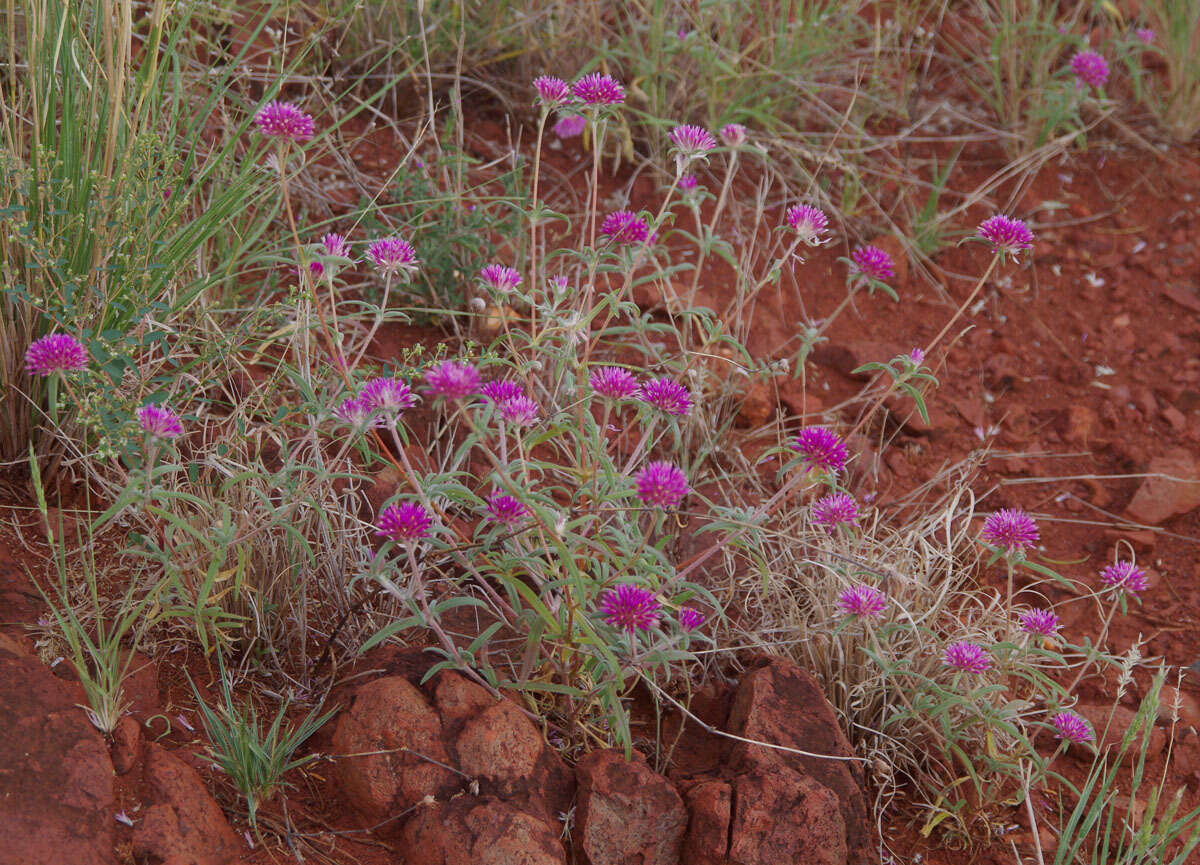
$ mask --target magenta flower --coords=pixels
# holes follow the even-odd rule
[[[322,244],[323,250],[326,255],[345,258],[351,258],[351,252],[348,244],[344,236],[336,233],[327,233],[322,239]]]
[[[400,379],[379,377],[369,380],[362,388],[359,395],[372,411],[380,411],[396,415],[414,405],[416,398],[410,386]]]
[[[593,371],[588,379],[593,390],[602,397],[617,400],[627,399],[635,395],[639,389],[635,376],[626,369],[618,367],[602,367]]]
[[[630,583],[626,583],[607,591],[602,600],[600,608],[606,621],[611,625],[631,633],[636,630],[649,631],[658,624],[660,604],[653,591]]]
[[[389,276],[402,272],[406,274],[411,274],[417,270],[418,263],[415,251],[411,244],[399,238],[391,237],[375,240],[368,248],[368,254],[377,269],[382,273]]]
[[[635,213],[628,211],[618,211],[607,214],[600,226],[600,233],[611,237],[614,242],[626,244],[638,244],[646,242],[650,237],[650,229],[647,223]]]
[[[527,426],[533,423],[539,418],[540,408],[537,402],[527,396],[521,395],[497,402],[497,409],[502,418],[508,423],[514,426]]]
[[[1148,45],[1153,43],[1156,37],[1156,33],[1154,29],[1150,28],[1140,28],[1135,31],[1136,37],[1144,44]]]
[[[612,77],[599,73],[588,73],[575,82],[572,89],[574,94],[579,100],[588,105],[598,106],[613,105],[623,103],[626,95],[623,86]]]
[[[836,493],[822,497],[813,503],[811,513],[812,522],[817,525],[824,526],[829,532],[833,532],[838,525],[852,526],[857,524],[858,514],[858,505],[851,495],[843,493]]]
[[[719,134],[723,142],[729,147],[737,147],[745,143],[747,136],[747,131],[744,125],[736,123],[731,123],[724,126],[720,129]]]
[[[918,365],[924,362],[926,354],[920,347],[914,347],[910,352],[908,357],[913,363]]]
[[[895,277],[894,263],[889,254],[878,247],[869,245],[857,248],[851,255],[853,266],[852,274],[871,280],[886,281]]]
[[[654,461],[646,465],[635,477],[638,498],[647,505],[669,508],[676,507],[690,491],[686,476],[682,470],[667,461]]]
[[[490,381],[482,385],[480,392],[485,398],[497,404],[520,397],[525,396],[525,391],[519,383],[508,379],[500,379]]]
[[[369,426],[379,426],[380,422],[374,417],[375,411],[370,401],[362,395],[345,399],[333,412],[342,421],[356,428],[365,428]]]
[[[1109,68],[1107,63],[1101,55],[1091,50],[1076,53],[1069,63],[1076,77],[1076,87],[1082,88],[1088,85],[1098,89],[1102,88],[1109,76]]]
[[[148,404],[137,409],[136,415],[143,431],[153,437],[164,439],[172,439],[182,434],[183,428],[179,416],[172,410],[164,406]]]
[[[556,77],[543,75],[534,79],[533,84],[536,91],[538,104],[551,108],[560,106],[568,102],[571,96],[570,86],[563,80]]]
[[[684,416],[689,413],[691,406],[690,394],[686,388],[667,377],[663,377],[645,382],[641,384],[637,395],[639,399],[650,404],[667,413],[678,416]]]
[[[1058,712],[1051,720],[1057,732],[1055,738],[1061,739],[1077,744],[1083,744],[1094,740],[1094,734],[1088,722],[1078,714],[1068,711]]]
[[[587,121],[583,115],[575,114],[569,114],[561,117],[552,128],[552,132],[561,139],[566,139],[576,137],[582,134],[586,126]]]
[[[478,370],[470,363],[451,361],[443,361],[425,372],[424,376],[427,390],[432,396],[450,399],[462,399],[480,392],[480,376]]]
[[[1008,555],[1018,554],[1033,547],[1039,540],[1038,528],[1033,518],[1020,509],[1003,509],[989,515],[985,521],[979,537],[986,543],[1002,550]]]
[[[1001,215],[995,215],[984,221],[979,227],[979,235],[993,245],[994,251],[1002,255],[1012,255],[1015,260],[1019,252],[1032,248],[1033,234],[1024,222]]]
[[[842,615],[860,619],[873,619],[881,617],[887,605],[887,598],[881,591],[866,585],[856,585],[840,593],[836,602],[836,606]]]
[[[1045,637],[1054,636],[1061,626],[1059,616],[1052,611],[1034,608],[1023,613],[1019,616],[1019,623],[1022,630],[1031,635]]]
[[[835,473],[844,469],[848,456],[846,446],[839,436],[831,430],[823,427],[807,427],[802,429],[792,441],[790,447],[801,454],[801,462],[808,471],[814,470]]]
[[[1122,560],[1108,566],[1101,572],[1101,581],[1107,587],[1120,592],[1125,592],[1135,596],[1148,588],[1149,583],[1145,572],[1130,561]]]
[[[677,188],[683,193],[688,193],[697,189],[699,185],[699,181],[694,174],[686,174],[680,178],[677,184]]]
[[[310,139],[314,135],[315,126],[313,118],[292,104],[279,101],[270,101],[256,115],[255,120],[261,132],[268,137],[294,142],[301,142]]]
[[[683,165],[692,160],[705,157],[708,153],[717,146],[717,142],[707,130],[694,125],[681,125],[674,128],[669,135],[678,162]]]
[[[403,502],[397,505],[390,505],[380,514],[376,534],[396,542],[416,541],[427,536],[433,521],[432,517],[421,504],[410,502]]]
[[[522,283],[521,274],[513,268],[496,264],[490,264],[481,269],[479,276],[482,282],[488,287],[499,293],[509,293]]]
[[[944,655],[944,664],[957,670],[978,674],[984,673],[991,667],[992,661],[986,650],[977,644],[966,641],[955,641],[946,647]]]
[[[827,231],[828,223],[828,217],[819,209],[809,205],[796,205],[786,210],[785,219],[788,226],[795,231],[808,246],[815,246],[820,244],[825,240],[822,236]]]
[[[488,519],[501,523],[511,528],[521,523],[530,513],[529,508],[513,496],[504,493],[500,490],[494,490],[486,501],[486,507]]]
[[[700,611],[690,607],[685,606],[681,606],[679,610],[678,617],[679,624],[681,629],[686,632],[691,632],[699,629],[706,622],[707,618],[705,614]]]
[[[89,360],[88,352],[78,340],[67,334],[51,334],[40,338],[31,343],[25,354],[26,371],[31,375],[48,376],[58,372],[66,372],[83,370],[87,368]]]

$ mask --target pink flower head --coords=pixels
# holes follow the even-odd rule
[[[346,258],[351,258],[351,252],[348,244],[344,236],[336,233],[327,233],[322,239],[322,245],[324,254],[331,256]]]
[[[986,543],[1001,549],[1008,555],[1022,553],[1036,544],[1039,539],[1038,528],[1033,518],[1020,509],[1003,509],[989,515],[985,521],[979,537]]]
[[[705,157],[708,153],[717,146],[716,140],[706,129],[693,125],[681,125],[674,128],[669,135],[678,163],[685,164],[692,160]]]
[[[490,264],[481,269],[479,276],[484,285],[499,293],[509,293],[522,283],[521,274],[513,268],[497,264]]]
[[[567,103],[571,97],[571,90],[566,81],[556,77],[543,75],[534,79],[533,84],[536,91],[538,104],[551,108],[560,106]]]
[[[552,128],[552,132],[561,139],[566,139],[580,136],[586,127],[587,120],[583,115],[575,114],[568,114],[561,117]]]
[[[979,235],[990,243],[996,252],[1002,255],[1012,255],[1015,260],[1019,252],[1032,248],[1033,234],[1024,222],[1001,215],[995,215],[984,221],[979,227]]]
[[[605,398],[616,400],[628,399],[636,394],[638,390],[638,386],[635,376],[626,369],[618,367],[602,367],[593,371],[589,378],[589,383],[595,392]]]
[[[882,592],[872,587],[864,585],[856,585],[840,593],[836,602],[836,606],[842,615],[862,619],[873,619],[881,617],[887,605],[887,598]]]
[[[367,404],[370,409],[396,415],[412,406],[416,399],[410,386],[399,378],[373,378],[364,385],[359,395]]]
[[[418,263],[415,251],[411,244],[404,240],[394,237],[377,239],[368,246],[368,254],[377,269],[382,273],[390,276],[399,273],[411,274],[417,270]]]
[[[1104,86],[1109,76],[1109,68],[1105,59],[1099,54],[1093,51],[1088,50],[1076,53],[1069,63],[1076,77],[1076,87],[1082,88],[1088,85],[1098,89]]]
[[[371,403],[362,395],[345,399],[333,412],[342,421],[356,428],[365,428],[369,426],[379,426],[379,421],[374,417],[375,412]]]
[[[148,404],[137,409],[136,415],[143,431],[153,437],[164,439],[172,439],[182,434],[183,428],[179,416],[172,410],[164,406]]]
[[[88,352],[78,340],[67,334],[51,334],[40,338],[31,343],[25,354],[26,369],[30,375],[48,376],[58,372],[80,371],[87,368],[89,360]]]
[[[667,377],[657,378],[641,384],[637,395],[639,399],[667,413],[678,416],[684,416],[689,413],[691,406],[690,394],[686,388]]]
[[[256,114],[255,121],[264,136],[294,142],[301,142],[310,139],[314,135],[315,126],[313,118],[292,104],[279,101],[270,101]]]
[[[736,123],[731,123],[724,126],[720,129],[719,134],[724,144],[730,147],[737,147],[745,143],[747,136],[747,131],[744,125]]]
[[[918,347],[914,347],[910,352],[908,356],[913,363],[918,365],[924,362],[926,356],[924,350]]]
[[[1083,744],[1094,740],[1094,734],[1088,722],[1078,714],[1068,711],[1058,712],[1051,720],[1057,732],[1055,737],[1076,744]]]
[[[612,77],[599,73],[588,73],[575,82],[572,89],[574,94],[579,100],[588,105],[598,106],[613,105],[623,103],[626,95],[623,86]]]
[[[679,624],[681,629],[686,632],[691,632],[696,630],[703,626],[707,619],[704,613],[691,607],[681,606],[679,610],[678,617]]]
[[[846,446],[839,436],[831,430],[823,427],[804,427],[791,442],[790,447],[801,454],[801,462],[808,471],[814,470],[835,473],[844,469],[848,456]]]
[[[858,514],[858,505],[851,495],[843,493],[835,493],[823,497],[812,503],[811,518],[814,524],[824,526],[829,532],[833,532],[838,525],[852,526],[857,524]]]
[[[958,641],[950,643],[946,648],[944,655],[944,664],[957,670],[978,674],[984,673],[991,667],[992,661],[986,650],[979,645],[968,641]]]
[[[432,396],[450,399],[462,399],[478,393],[480,389],[480,376],[478,371],[472,364],[453,361],[443,361],[425,372],[424,376],[427,390]]]
[[[869,280],[887,281],[895,276],[894,264],[889,254],[878,247],[869,245],[857,248],[851,255],[854,268],[852,275],[856,274]]]
[[[677,184],[677,188],[684,193],[688,193],[697,189],[699,185],[699,181],[694,174],[686,174],[680,178]]]
[[[646,465],[635,477],[638,498],[647,505],[669,508],[676,507],[690,491],[686,476],[682,470],[667,461],[654,461]]]
[[[1150,28],[1140,28],[1135,31],[1136,37],[1144,44],[1148,45],[1153,43],[1156,37],[1156,33],[1154,29]]]
[[[530,509],[513,496],[504,493],[500,490],[494,490],[487,499],[486,506],[488,519],[498,522],[511,528],[521,523],[530,513]]]
[[[540,414],[540,407],[536,401],[523,395],[497,402],[497,410],[505,422],[514,426],[527,426],[535,422]]]
[[[519,383],[508,379],[497,379],[485,383],[480,389],[480,393],[487,399],[497,404],[520,397],[525,396],[525,391]]]
[[[630,583],[626,583],[609,590],[604,595],[600,607],[606,621],[611,625],[631,633],[636,630],[649,631],[658,624],[660,604],[653,591]]]
[[[1136,595],[1148,588],[1149,583],[1145,572],[1130,561],[1122,560],[1106,567],[1101,573],[1101,581],[1107,587],[1118,591]]]
[[[399,542],[414,541],[426,537],[433,521],[431,516],[422,505],[411,502],[403,502],[397,505],[388,505],[380,515],[377,527],[377,534],[393,541]]]
[[[810,205],[794,205],[787,210],[785,216],[786,223],[799,235],[803,242],[810,246],[816,246],[823,242],[823,236],[827,230],[828,224],[828,218],[821,210]]]
[[[1052,611],[1034,608],[1022,613],[1018,619],[1021,629],[1032,636],[1050,637],[1055,635],[1061,626],[1059,616]]]
[[[650,237],[650,229],[646,222],[636,214],[630,211],[617,211],[607,214],[600,226],[600,233],[611,237],[614,242],[626,244],[638,244],[646,242]]]

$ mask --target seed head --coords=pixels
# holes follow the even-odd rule
[[[794,205],[787,210],[785,216],[786,223],[800,236],[804,243],[810,246],[820,245],[824,240],[823,236],[827,230],[828,224],[828,217],[819,209],[809,205]]]
[[[944,664],[955,669],[981,675],[991,667],[992,661],[986,650],[977,644],[966,641],[955,641],[946,647],[944,655]]]
[[[480,392],[480,376],[478,370],[470,363],[451,361],[443,361],[424,373],[427,392],[432,396],[450,399],[462,399]]]
[[[580,135],[586,127],[587,120],[583,115],[575,114],[568,114],[561,117],[552,128],[552,132],[561,139],[566,139],[576,137]]]
[[[533,84],[537,94],[537,104],[550,108],[558,107],[567,103],[571,97],[571,88],[563,79],[551,76],[540,76],[534,79]]]
[[[518,271],[511,267],[495,264],[490,264],[481,269],[479,276],[482,283],[496,292],[508,294],[521,284],[522,278]]]
[[[606,621],[611,625],[631,633],[636,630],[649,631],[658,624],[660,604],[653,591],[630,583],[626,583],[609,590],[604,595],[600,607]]]
[[[1019,252],[1032,248],[1033,234],[1024,222],[1001,215],[995,215],[984,221],[979,227],[979,235],[990,243],[997,253],[1011,255],[1015,259]]]
[[[852,273],[871,280],[886,281],[892,279],[895,275],[894,264],[889,254],[878,247],[869,245],[857,248],[851,255],[854,268]]]
[[[1051,611],[1035,608],[1022,613],[1019,617],[1019,623],[1022,630],[1031,635],[1045,637],[1054,636],[1061,626],[1059,616]]]
[[[504,493],[500,490],[494,490],[486,501],[487,518],[511,528],[519,524],[530,514],[530,510],[524,504],[514,497]]]
[[[1069,63],[1076,77],[1076,87],[1081,88],[1089,85],[1098,89],[1104,86],[1109,76],[1109,68],[1105,59],[1098,53],[1089,50],[1076,53]]]
[[[678,618],[679,624],[681,629],[686,632],[692,632],[702,627],[706,620],[705,614],[691,607],[683,606],[679,609]]]
[[[630,211],[617,211],[608,214],[601,223],[600,233],[611,237],[614,242],[624,244],[640,244],[646,242],[650,237],[650,229],[646,222],[636,214]]]
[[[368,246],[368,254],[378,271],[386,275],[394,275],[402,272],[406,274],[414,273],[418,268],[418,262],[415,251],[411,244],[404,240],[394,237],[377,239]]]
[[[612,77],[599,73],[589,73],[577,80],[573,86],[573,94],[583,103],[596,106],[613,105],[623,103],[626,95],[623,86]]]
[[[82,370],[87,368],[89,360],[88,352],[78,340],[67,334],[51,334],[40,338],[31,343],[25,354],[26,371],[31,375],[48,376],[58,372],[66,372]]]
[[[844,469],[848,456],[846,446],[839,436],[831,430],[823,427],[807,427],[802,429],[792,441],[790,447],[801,454],[801,461],[807,470],[813,470],[836,473]]]
[[[730,123],[721,128],[719,134],[724,144],[729,147],[737,147],[745,143],[747,136],[747,131],[744,125],[736,123]]]
[[[1055,737],[1076,744],[1083,744],[1094,740],[1094,734],[1088,722],[1078,714],[1068,711],[1058,712],[1051,720],[1057,732]]]
[[[310,139],[314,135],[315,126],[313,118],[292,104],[279,101],[270,101],[256,114],[255,121],[264,136],[294,142],[301,142]]]
[[[1033,518],[1020,509],[1003,509],[989,515],[986,519],[979,537],[987,544],[999,548],[1009,555],[1021,553],[1033,547],[1039,540],[1038,528]]]
[[[1101,581],[1106,587],[1133,595],[1137,595],[1148,588],[1149,583],[1145,572],[1130,561],[1122,560],[1106,567],[1101,573]]]
[[[876,619],[881,617],[887,606],[887,598],[881,591],[866,585],[858,585],[845,590],[839,594],[836,604],[839,611],[845,616],[861,619]]]
[[[654,461],[646,465],[635,477],[638,498],[647,505],[669,508],[676,507],[690,491],[686,475],[677,467],[667,461]]]
[[[627,399],[635,395],[639,389],[635,376],[626,369],[618,367],[602,367],[593,371],[588,379],[593,390],[602,397],[615,400],[622,400]]]
[[[641,384],[637,395],[639,399],[650,404],[667,413],[678,416],[685,416],[689,413],[691,406],[690,394],[686,388],[667,377],[646,381]]]
[[[377,527],[377,534],[395,542],[415,541],[427,536],[432,522],[432,517],[422,505],[412,502],[403,502],[386,507],[380,515]]]
[[[172,439],[182,434],[183,430],[180,418],[174,411],[164,406],[148,404],[137,409],[136,414],[140,425],[143,431],[153,437],[164,439]]]
[[[816,525],[824,526],[831,533],[840,525],[852,526],[857,525],[858,513],[858,506],[853,497],[844,493],[837,493],[824,496],[813,503],[811,511],[812,522]]]

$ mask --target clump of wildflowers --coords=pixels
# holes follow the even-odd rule
[[[895,276],[894,262],[888,253],[876,246],[867,245],[858,248],[852,252],[851,259],[853,267],[852,274],[870,281],[886,282]]]
[[[686,476],[682,470],[667,461],[654,461],[645,466],[635,477],[638,497],[644,504],[666,508],[676,507],[690,491]]]
[[[872,587],[864,585],[857,585],[845,590],[840,593],[836,602],[836,606],[842,615],[862,620],[876,619],[881,617],[887,605],[887,598],[882,592]]]
[[[1059,616],[1052,611],[1034,608],[1022,613],[1018,618],[1021,629],[1027,633],[1034,636],[1048,637],[1055,636],[1061,625]]]
[[[499,293],[508,294],[521,284],[522,278],[519,272],[513,268],[497,264],[490,264],[481,269],[479,276],[482,283],[487,287]]]
[[[857,524],[859,511],[857,503],[851,495],[843,493],[835,493],[822,497],[813,503],[811,511],[811,518],[813,523],[824,527],[831,533],[840,525],[852,526]]]
[[[681,125],[674,128],[669,136],[677,164],[682,168],[695,160],[705,158],[709,152],[717,146],[717,142],[708,131],[700,127],[692,125]]]
[[[719,134],[724,144],[729,147],[737,147],[745,143],[747,136],[747,131],[744,125],[736,123],[731,123],[722,127]]]
[[[993,245],[994,251],[1003,256],[1011,255],[1015,260],[1019,252],[1032,248],[1033,234],[1024,222],[1001,215],[996,215],[984,221],[979,227],[978,235]]]
[[[678,617],[679,625],[684,632],[691,632],[697,630],[706,622],[707,618],[704,613],[691,607],[683,606],[679,609]]]
[[[583,115],[575,114],[568,114],[561,117],[552,128],[552,132],[559,138],[564,139],[580,136],[586,127],[587,120]]]
[[[489,519],[503,524],[511,528],[521,523],[530,513],[530,509],[514,497],[499,490],[494,490],[486,501],[487,515]]]
[[[380,515],[377,525],[377,533],[381,536],[396,542],[405,542],[418,540],[427,536],[433,521],[432,517],[421,504],[410,502],[404,502],[386,507]]]
[[[182,434],[183,430],[181,420],[175,412],[164,406],[148,404],[139,408],[136,413],[141,429],[152,437],[163,439],[172,439]]]
[[[359,395],[371,410],[397,415],[414,405],[416,398],[410,386],[400,379],[379,377],[369,380],[363,387]]]
[[[314,135],[315,125],[313,118],[292,104],[280,101],[270,101],[256,114],[255,121],[260,130],[265,136],[295,143],[306,141]]]
[[[1022,554],[1028,549],[1032,548],[1039,540],[1039,534],[1035,520],[1023,511],[1018,509],[1003,509],[989,515],[985,521],[979,537],[986,543],[1001,549],[1008,555]]]
[[[451,361],[443,361],[425,372],[426,391],[432,396],[450,399],[462,399],[480,392],[480,376],[478,370],[470,363]]]
[[[637,396],[641,400],[669,414],[680,416],[688,415],[692,404],[689,392],[686,388],[669,378],[663,377],[645,382],[640,385]]]
[[[1109,69],[1107,62],[1101,55],[1093,51],[1088,50],[1075,53],[1070,62],[1071,68],[1076,77],[1076,86],[1081,89],[1089,85],[1097,89],[1102,88],[1108,79]]]
[[[377,239],[368,246],[368,255],[378,271],[390,277],[399,273],[410,274],[416,271],[419,263],[417,259],[415,250],[410,243],[402,239],[394,237]]]
[[[607,236],[611,237],[614,242],[625,244],[638,244],[646,242],[650,237],[650,227],[641,217],[630,211],[616,211],[606,215],[600,226],[600,233]]]
[[[624,87],[613,77],[600,73],[590,73],[581,77],[572,87],[572,91],[576,98],[587,105],[596,106],[606,106],[624,103],[625,95]]]
[[[624,368],[618,367],[602,367],[593,371],[589,377],[589,382],[593,390],[602,397],[615,400],[623,400],[633,397],[638,391],[639,387],[634,375]]]
[[[823,236],[827,230],[828,224],[828,218],[821,210],[810,205],[796,205],[791,207],[786,211],[785,218],[787,225],[797,233],[803,242],[810,246],[820,245],[824,240]]]
[[[835,473],[840,472],[845,466],[848,456],[846,446],[839,436],[831,430],[823,427],[807,427],[802,429],[792,441],[789,446],[801,455],[801,461],[807,470],[814,470]]]
[[[1107,587],[1120,592],[1136,595],[1148,588],[1149,582],[1145,572],[1131,561],[1122,560],[1106,567],[1101,573],[1101,581]]]
[[[944,664],[957,670],[978,674],[986,672],[992,665],[991,658],[985,649],[979,645],[968,641],[956,641],[951,643],[946,647],[943,659]]]
[[[1094,734],[1088,722],[1078,714],[1068,711],[1058,712],[1051,720],[1056,730],[1055,738],[1077,744],[1083,744],[1094,740]]]
[[[563,80],[556,77],[543,75],[534,79],[533,85],[537,93],[537,100],[539,104],[549,108],[559,107],[567,103],[571,97],[571,87]]]
[[[658,624],[660,604],[653,591],[630,583],[626,583],[609,590],[604,595],[600,606],[604,619],[611,625],[631,633],[636,630],[649,631]]]
[[[78,340],[67,334],[51,334],[40,338],[31,343],[25,354],[25,363],[26,369],[30,375],[48,376],[58,372],[68,372],[86,369],[89,361],[88,352]]]

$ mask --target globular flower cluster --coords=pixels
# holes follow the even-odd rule
[[[1028,634],[1035,636],[1047,637],[1054,636],[1061,626],[1060,617],[1052,611],[1034,608],[1022,613],[1018,618],[1021,629]]]
[[[720,129],[719,134],[724,144],[729,147],[737,147],[745,143],[747,136],[747,131],[744,125],[736,123],[731,123],[724,126]]]
[[[1070,62],[1071,68],[1076,77],[1076,86],[1080,88],[1090,86],[1098,89],[1103,87],[1109,77],[1109,67],[1105,59],[1097,52],[1086,50],[1075,53]]]
[[[570,86],[563,80],[556,77],[543,75],[534,79],[533,85],[537,93],[538,102],[545,107],[554,108],[567,104],[572,95]]]
[[[340,257],[348,259],[352,257],[348,242],[344,236],[336,233],[326,233],[322,239],[322,245],[325,255]]]
[[[367,398],[360,394],[360,395],[347,398],[334,409],[334,413],[339,419],[357,429],[364,429],[368,427],[381,425],[381,419],[377,417],[373,407]]]
[[[521,284],[522,278],[519,272],[511,267],[495,264],[490,264],[481,269],[479,276],[482,283],[487,287],[497,292],[506,294],[512,291]]]
[[[836,602],[836,606],[842,615],[862,620],[876,619],[882,617],[887,605],[886,595],[875,588],[865,585],[856,585],[841,592]]]
[[[424,376],[427,392],[434,397],[440,397],[451,400],[462,399],[480,392],[480,375],[477,369],[469,363],[452,361],[443,361],[426,371]]]
[[[611,76],[600,73],[589,73],[577,80],[572,88],[573,95],[583,103],[590,106],[608,106],[623,103],[625,98],[625,89],[616,79]]]
[[[987,671],[992,665],[991,657],[982,646],[968,641],[955,641],[946,646],[943,660],[945,665],[954,669],[975,674],[981,674]]]
[[[641,244],[647,242],[651,237],[650,227],[641,217],[630,211],[623,211],[608,213],[601,223],[600,233],[610,237],[614,242],[622,244]]]
[[[985,543],[1001,549],[1008,555],[1022,554],[1039,542],[1039,533],[1035,521],[1026,513],[1018,509],[1003,509],[989,515],[985,520],[980,536]]]
[[[979,235],[991,244],[996,252],[1002,255],[1010,255],[1015,259],[1020,252],[1032,248],[1033,233],[1024,222],[1001,215],[996,215],[984,221],[979,227]]]
[[[653,629],[658,623],[660,604],[654,592],[649,589],[630,583],[626,583],[609,590],[603,596],[600,606],[604,619],[612,626],[631,633],[637,630],[646,631]]]
[[[60,372],[80,371],[87,368],[89,360],[88,352],[78,340],[67,334],[51,334],[40,338],[31,343],[25,354],[25,368],[31,375],[48,376]]]
[[[177,414],[168,407],[152,404],[148,404],[139,408],[136,413],[141,429],[151,437],[163,439],[172,439],[182,434],[183,430],[181,420]]]
[[[498,404],[524,395],[524,389],[519,383],[509,379],[497,379],[485,383],[480,389],[480,393],[491,402]]]
[[[530,514],[529,508],[514,497],[499,490],[494,490],[486,501],[486,510],[489,519],[500,523],[510,528],[517,526]]]
[[[679,625],[682,630],[686,632],[691,632],[699,629],[706,622],[707,618],[704,613],[691,607],[683,606],[679,610],[678,617]]]
[[[568,114],[561,117],[552,128],[553,133],[558,137],[562,139],[572,138],[581,135],[586,127],[587,121],[584,116],[577,114]]]
[[[480,388],[481,394],[496,405],[496,410],[504,421],[515,426],[526,426],[536,422],[541,411],[538,403],[527,395],[519,383],[506,379],[489,381]]]
[[[421,504],[410,502],[403,502],[398,504],[390,505],[381,512],[377,525],[377,533],[381,536],[396,542],[409,542],[418,540],[427,536],[433,521],[432,517]]]
[[[791,207],[786,211],[785,220],[788,226],[797,233],[803,242],[810,246],[820,245],[824,240],[824,235],[828,227],[828,217],[819,209],[810,205],[796,205]]]
[[[811,511],[811,519],[814,524],[825,527],[829,532],[833,532],[839,525],[850,526],[856,525],[859,513],[858,505],[851,495],[843,493],[834,493],[822,497],[813,503]]]
[[[393,417],[415,405],[416,397],[409,385],[401,379],[395,378],[379,377],[370,380],[364,385],[359,395],[366,403],[370,410],[385,413]]]
[[[715,139],[706,129],[692,125],[681,125],[674,128],[669,136],[678,164],[682,166],[694,160],[703,158],[718,145]]]
[[[264,136],[297,143],[309,140],[314,135],[315,125],[313,118],[292,104],[280,101],[270,101],[256,114],[255,121]]]
[[[852,274],[870,280],[885,282],[895,276],[894,262],[888,253],[876,246],[867,245],[855,249],[850,256],[853,266]]]
[[[654,406],[664,412],[677,416],[684,416],[689,413],[692,403],[688,389],[671,379],[666,377],[645,381],[639,386],[637,397],[642,401]]]
[[[589,382],[593,390],[602,397],[614,400],[622,400],[632,398],[637,394],[639,387],[635,376],[623,367],[600,367],[593,371],[589,377]]]
[[[1155,42],[1156,36],[1155,30],[1151,28],[1138,28],[1135,32],[1136,37],[1144,44],[1149,45]]]
[[[836,473],[844,469],[848,456],[845,444],[837,434],[825,427],[807,427],[802,429],[789,445],[801,455],[801,462],[807,470]]]
[[[1056,714],[1052,719],[1052,723],[1056,729],[1056,738],[1077,744],[1082,744],[1093,741],[1095,737],[1090,725],[1084,718],[1074,712],[1064,711]]]
[[[415,250],[411,244],[401,238],[393,237],[379,239],[371,243],[368,249],[368,255],[379,272],[387,276],[394,276],[401,273],[410,274],[418,269],[418,262]]]
[[[635,477],[638,498],[647,505],[669,508],[677,506],[690,491],[686,475],[677,466],[665,461],[654,461],[645,466]]]
[[[1148,588],[1149,582],[1145,572],[1131,561],[1122,560],[1106,567],[1101,573],[1101,581],[1107,587],[1120,592],[1136,595]]]

